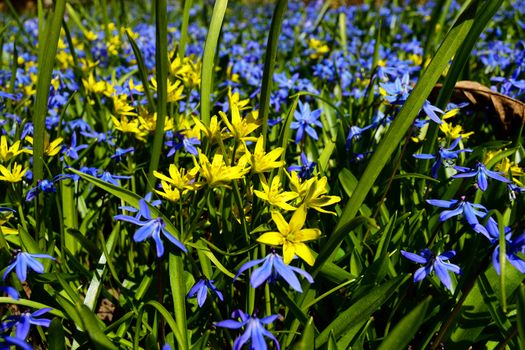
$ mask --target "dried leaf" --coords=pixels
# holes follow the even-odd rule
[[[505,130],[511,129],[512,125],[518,123],[525,123],[525,103],[500,93],[496,92],[485,86],[477,82],[471,81],[459,81],[455,85],[451,99],[451,102],[458,103],[467,102],[473,107],[495,113],[499,118]],[[433,91],[433,95],[437,95],[438,91],[443,85],[437,84]]]

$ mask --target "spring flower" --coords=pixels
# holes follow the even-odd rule
[[[56,192],[56,188],[53,181],[45,179],[43,180],[39,180],[36,186],[30,189],[27,194],[25,200],[29,202],[30,201],[31,201],[38,196],[41,192],[48,193],[54,193]]]
[[[285,164],[285,160],[277,160],[282,154],[284,150],[281,146],[274,149],[267,153],[264,152],[263,143],[264,143],[262,135],[258,137],[256,144],[255,149],[253,154],[249,152],[249,161],[253,173],[260,173],[267,172],[273,169],[281,167]]]
[[[413,156],[418,159],[436,159],[431,169],[431,173],[433,178],[437,178],[439,169],[442,164],[451,165],[453,159],[457,159],[460,153],[465,152],[472,152],[472,149],[464,149],[454,150],[460,142],[461,137],[457,137],[451,144],[448,148],[440,147],[436,155],[428,154],[414,154]]]
[[[470,225],[474,226],[479,223],[477,217],[483,217],[486,215],[487,209],[480,204],[474,204],[469,202],[465,200],[465,196],[461,196],[461,200],[426,200],[426,202],[434,206],[451,209],[443,211],[440,215],[440,220],[441,222],[445,221],[454,216],[462,214]]]
[[[294,117],[296,121],[292,122],[290,126],[291,129],[296,129],[297,131],[295,142],[298,144],[304,139],[305,133],[309,135],[313,140],[318,140],[318,136],[316,130],[313,128],[316,126],[322,128],[322,124],[319,119],[322,111],[320,108],[311,112],[310,105],[306,102],[303,104],[300,100],[299,103],[299,110],[294,111]]]
[[[198,282],[196,282],[189,292],[188,295],[189,298],[197,297],[199,307],[203,306],[206,300],[209,289],[216,294],[218,298],[222,301],[224,300],[222,293],[216,287],[213,280],[209,280],[205,278],[201,278]]]
[[[32,350],[33,348],[32,346],[27,343],[23,340],[18,338],[5,335],[4,334],[0,332],[0,350],[8,350],[12,349],[13,345],[23,350]]]
[[[512,183],[512,181],[504,177],[499,173],[495,171],[488,170],[484,164],[479,161],[476,166],[476,170],[471,169],[462,167],[455,167],[456,170],[461,172],[451,177],[454,178],[464,178],[477,176],[477,181],[478,187],[483,191],[487,190],[488,184],[488,177],[492,178],[492,179],[506,183]]]
[[[13,158],[22,153],[31,153],[29,150],[25,149],[20,149],[20,142],[19,140],[15,142],[9,147],[7,143],[7,138],[4,134],[0,138],[0,160],[4,162],[5,162]]]
[[[250,279],[250,283],[253,288],[257,288],[267,280],[271,283],[275,282],[280,275],[293,289],[299,292],[303,292],[299,281],[295,274],[298,273],[307,279],[309,283],[314,283],[312,276],[302,269],[289,265],[285,264],[282,257],[273,250],[273,251],[264,258],[250,261],[241,266],[234,279],[234,280],[238,278],[238,276],[248,269],[262,263],[264,264],[252,272]]]
[[[4,292],[5,293],[10,297],[15,300],[17,300],[19,299],[19,295],[18,291],[14,288],[10,286],[0,286],[0,292]]]
[[[432,251],[427,248],[425,248],[418,254],[408,252],[401,250],[401,254],[406,258],[414,262],[426,265],[417,270],[414,274],[414,282],[419,282],[429,275],[433,270],[440,280],[445,286],[448,289],[452,291],[452,282],[448,271],[458,274],[462,273],[460,269],[457,265],[445,262],[456,255],[455,251],[447,251],[437,257]]]
[[[4,273],[3,278],[4,282],[9,273],[10,273],[14,268],[18,278],[21,282],[25,282],[27,278],[27,273],[28,267],[37,273],[42,274],[44,271],[44,265],[35,258],[43,258],[55,260],[56,259],[47,254],[33,254],[19,251],[16,256],[14,261],[9,265]]]
[[[262,181],[261,184],[264,191],[254,190],[254,194],[258,197],[262,199],[272,205],[288,211],[297,209],[291,205],[287,202],[294,199],[298,197],[298,194],[294,192],[282,191],[281,182],[279,176],[274,176],[270,185],[267,184],[266,181]]]
[[[28,169],[22,169],[22,165],[20,165],[15,162],[9,170],[8,168],[1,165],[0,166],[0,180],[6,181],[9,182],[14,183],[22,181],[23,177],[26,173]]]
[[[43,318],[39,319],[38,317],[52,310],[52,308],[43,308],[32,313],[24,312],[19,315],[14,316],[10,316],[7,318],[7,322],[1,325],[6,328],[16,327],[16,332],[15,334],[17,339],[24,340],[26,339],[29,333],[31,325],[39,326],[44,327],[49,327],[51,323],[51,320]]]
[[[136,231],[133,237],[135,242],[141,242],[151,237],[154,241],[156,245],[156,249],[157,257],[161,258],[164,252],[164,247],[160,233],[178,248],[184,252],[188,252],[183,244],[168,231],[165,228],[166,225],[161,217],[154,217],[152,216],[148,205],[144,199],[141,199],[139,203],[140,216],[147,220],[142,221],[138,218],[120,214],[113,217],[117,220],[120,220],[132,223],[141,227]]]
[[[293,172],[297,172],[297,174],[300,179],[308,179],[312,176],[314,168],[315,168],[316,164],[314,161],[310,162],[304,152],[301,152],[301,165],[293,165],[288,167],[287,170],[290,172],[295,171]]]
[[[227,166],[224,161],[222,155],[217,153],[215,154],[211,163],[210,163],[208,159],[204,154],[200,153],[199,156],[199,164],[195,164],[200,169],[200,174],[205,178],[208,185],[212,187],[226,186],[227,183],[243,177],[250,170],[246,168],[243,163],[236,166]]]
[[[277,227],[278,232],[273,231],[265,233],[257,239],[258,242],[275,246],[282,245],[283,251],[284,263],[289,264],[295,255],[301,258],[308,264],[313,266],[315,259],[309,247],[304,242],[317,239],[321,234],[320,229],[303,229],[306,219],[306,208],[302,205],[294,213],[289,223],[285,221],[282,215],[276,211],[272,211],[271,215],[273,220]]]
[[[506,247],[505,248],[505,256],[508,261],[512,265],[522,273],[525,273],[525,261],[518,256],[517,254],[521,252],[525,249],[525,232],[513,240],[511,239],[512,233],[509,227],[505,226],[504,231]],[[496,245],[492,255],[492,263],[498,275],[501,273],[501,269],[499,257],[500,253],[500,249],[499,238],[500,236],[498,224],[491,216],[488,220],[484,228],[481,224],[476,225],[475,230],[488,238],[491,244]]]
[[[249,113],[245,118],[242,118],[240,112],[248,107],[249,99],[241,100],[238,92],[232,94],[231,89],[228,90],[228,100],[231,113],[231,123],[224,112],[220,111],[219,115],[233,137],[238,140],[249,140],[253,141],[256,139],[247,136],[261,126],[260,120],[257,119],[258,113],[256,112]]]
[[[266,350],[267,346],[264,340],[265,336],[272,339],[277,349],[281,350],[278,342],[274,335],[264,328],[264,326],[273,322],[277,319],[282,317],[279,314],[265,317],[261,319],[257,318],[254,314],[252,317],[240,310],[235,310],[232,314],[232,319],[220,321],[215,323],[215,326],[232,329],[238,329],[246,326],[244,333],[234,341],[233,348],[235,350],[239,350],[249,341],[251,341],[250,349]],[[236,321],[237,317],[241,319],[241,321]]]
[[[307,181],[308,187],[306,191],[306,194],[303,200],[303,204],[307,209],[310,208],[323,213],[326,213],[335,215],[337,213],[330,211],[328,211],[322,208],[323,207],[331,205],[340,202],[341,198],[337,196],[332,196],[324,195],[328,192],[327,188],[328,180],[326,176],[324,176],[320,179],[317,179],[317,176]]]
[[[355,126],[350,127],[350,129],[348,135],[346,139],[346,149],[349,150],[353,140],[358,140],[360,139],[363,132],[375,126],[376,125],[372,124],[369,125],[362,128]]]

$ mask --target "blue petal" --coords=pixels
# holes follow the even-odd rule
[[[224,320],[214,323],[215,326],[220,327],[231,329],[238,329],[242,327],[243,325],[243,323],[233,320],[229,319],[228,320]]]
[[[249,261],[241,266],[241,267],[234,278],[234,281],[245,271],[250,268],[257,265],[263,261],[269,258],[269,256],[266,258],[261,259],[250,261]]]
[[[429,264],[418,269],[414,274],[414,282],[419,282],[429,275],[432,271],[432,265]]]
[[[443,211],[440,215],[440,221],[443,222],[454,216],[460,215],[463,211],[463,210],[462,206],[452,210],[447,210]]]
[[[430,199],[425,201],[427,202],[427,203],[434,206],[445,208],[450,208],[454,206],[457,202],[457,200],[440,200]]]
[[[277,272],[293,289],[299,292],[303,292],[299,281],[295,275],[292,269],[287,265],[285,265],[283,261],[279,259],[275,261],[274,265]]]
[[[272,264],[271,259],[267,259],[261,267],[254,270],[250,279],[250,283],[253,288],[256,288],[262,284],[271,276],[272,272],[273,262]]]
[[[138,229],[135,233],[133,237],[134,242],[141,242],[148,238],[152,235],[153,231],[155,228],[155,223],[154,221],[150,221],[145,225]]]
[[[184,252],[187,253],[187,250],[185,246],[170,233],[165,229],[163,227],[161,230],[165,237],[177,247]]]
[[[427,259],[417,254],[401,250],[401,255],[402,255],[406,258],[414,262],[422,264],[426,264],[428,261]]]
[[[449,274],[448,271],[438,259],[434,264],[434,269],[436,274],[443,284],[444,284],[447,289],[452,290],[452,282]]]
[[[207,296],[207,288],[205,284],[203,284],[203,286],[198,290],[197,297],[198,304],[201,308],[203,306],[206,300]]]

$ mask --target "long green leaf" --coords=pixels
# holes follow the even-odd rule
[[[183,14],[181,26],[181,32],[178,51],[178,54],[181,59],[184,57],[186,44],[188,40],[188,28],[190,17],[190,10],[192,6],[193,2],[193,0],[184,0]]]
[[[429,295],[425,300],[418,305],[400,321],[382,342],[378,348],[378,350],[405,349],[410,342],[414,337],[425,319],[427,310],[430,303],[431,298]]]
[[[316,348],[318,348],[326,343],[329,339],[330,334],[332,331],[336,339],[344,334],[347,329],[360,323],[366,322],[371,315],[392,296],[393,293],[407,280],[408,276],[398,276],[397,278],[390,280],[379,286],[374,288],[368,293],[360,299],[356,301],[348,308],[340,313],[321,333],[316,340]]]
[[[186,285],[184,277],[184,271],[183,260],[181,256],[170,253],[169,256],[169,277],[174,307],[174,311],[180,336],[179,343],[179,348],[185,350],[189,350],[189,331],[187,326],[186,313]]]
[[[201,102],[201,121],[203,121],[205,125],[209,125],[211,106],[210,98],[213,85],[213,72],[215,56],[224,15],[228,4],[228,0],[216,0],[213,10],[211,21],[209,27],[204,48],[201,78]]]
[[[262,131],[261,131],[265,145],[266,145],[266,141],[268,129],[268,118],[270,102],[270,97],[273,79],[273,72],[277,55],[277,48],[284,14],[287,8],[288,0],[278,0],[274,11],[266,48],[263,74],[260,101],[260,117],[262,121]]]
[[[93,346],[97,349],[112,350],[117,350],[118,348],[108,337],[103,331],[101,327],[101,322],[89,308],[85,305],[81,304],[77,304],[76,309],[80,317]]]
[[[167,94],[168,72],[168,53],[167,10],[167,0],[156,0],[156,50],[157,96],[157,116],[155,130],[148,175],[149,183],[154,183],[153,171],[157,170],[159,163],[163,144],[165,120],[167,113]]]

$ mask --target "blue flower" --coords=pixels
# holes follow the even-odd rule
[[[13,316],[9,316],[6,321],[2,326],[2,328],[7,329],[12,327],[16,327],[16,338],[21,340],[25,340],[30,330],[31,325],[46,327],[50,327],[51,320],[42,318],[42,319],[36,318],[53,309],[51,308],[43,308],[32,313],[24,312],[19,315]]]
[[[223,295],[217,288],[214,284],[214,280],[209,280],[205,278],[201,278],[190,290],[188,294],[188,298],[193,298],[196,294],[199,307],[203,306],[206,300],[208,292],[208,288],[216,294],[218,298],[222,301],[224,300]]]
[[[401,250],[401,254],[406,258],[414,262],[426,265],[417,270],[414,275],[414,282],[419,282],[429,275],[433,270],[440,280],[445,286],[447,289],[452,290],[452,282],[448,271],[458,274],[462,273],[458,265],[445,262],[456,255],[455,251],[447,251],[437,257],[432,251],[427,248],[421,250],[419,254],[412,253]]]
[[[4,292],[10,297],[15,300],[17,300],[19,299],[19,295],[18,291],[14,288],[10,286],[0,286],[0,292]]]
[[[314,169],[317,163],[308,161],[306,154],[303,152],[301,152],[301,161],[302,165],[293,165],[287,168],[288,171],[295,171],[299,173],[297,174],[300,179],[309,179],[312,175]]]
[[[369,125],[362,128],[355,126],[350,127],[350,130],[348,135],[346,139],[346,149],[349,150],[352,142],[355,138],[355,140],[359,140],[361,138],[361,134],[365,131],[375,126],[373,123]]]
[[[461,172],[451,177],[454,178],[465,178],[477,176],[477,183],[479,188],[483,191],[487,190],[488,184],[488,177],[506,183],[512,183],[512,181],[504,177],[499,173],[495,171],[488,170],[484,164],[479,161],[476,166],[476,170],[460,167],[455,167],[456,170]]]
[[[32,346],[27,343],[23,340],[15,337],[7,336],[1,333],[0,334],[0,350],[11,350],[13,345],[23,350],[33,350]]]
[[[133,237],[135,242],[141,242],[151,237],[155,241],[157,257],[162,257],[164,250],[164,246],[161,238],[160,233],[177,247],[184,252],[188,252],[183,244],[169,232],[165,228],[166,225],[161,217],[152,217],[149,207],[145,200],[141,199],[139,203],[140,216],[145,218],[147,221],[142,221],[137,217],[133,217],[121,214],[114,217],[116,220],[120,220],[132,223],[141,227],[136,231]]]
[[[461,136],[453,141],[449,148],[440,147],[436,155],[428,154],[414,154],[413,157],[420,159],[437,159],[432,166],[431,172],[433,178],[437,178],[439,169],[442,164],[451,165],[453,159],[458,159],[459,153],[466,152],[472,152],[472,149],[464,149],[454,150],[460,142]]]
[[[168,152],[167,157],[169,157],[176,153],[179,149],[184,148],[185,151],[195,156],[198,156],[198,150],[196,146],[200,146],[201,143],[200,140],[194,137],[188,138],[178,132],[174,134],[176,139],[167,141],[165,143],[166,146],[171,147],[170,151]]]
[[[319,120],[320,115],[322,111],[319,109],[312,111],[310,109],[310,105],[305,102],[304,104],[299,100],[299,110],[294,111],[294,117],[296,121],[292,122],[290,126],[291,129],[297,129],[296,139],[295,140],[296,144],[298,144],[303,140],[305,136],[305,132],[311,137],[315,140],[318,140],[318,136],[313,126],[317,126],[322,128],[322,124]]]
[[[470,225],[474,226],[479,223],[477,217],[483,217],[486,215],[487,209],[480,204],[474,204],[469,202],[465,200],[465,196],[461,196],[461,200],[435,200],[431,199],[425,201],[434,206],[452,209],[443,211],[440,215],[440,221],[442,222],[454,216],[462,214]]]
[[[436,112],[439,113],[443,114],[444,112],[440,109],[438,107],[434,106],[427,100],[425,100],[425,102],[423,106],[423,110],[425,113],[430,119],[438,124],[442,124],[443,123],[441,119],[437,116]]]
[[[134,148],[132,147],[128,147],[130,148],[123,149],[119,147],[119,148],[116,149],[115,152],[112,156],[109,157],[112,159],[116,159],[117,162],[121,162],[126,154],[134,152]]]
[[[38,194],[42,192],[47,193],[54,193],[56,192],[56,188],[53,181],[45,179],[44,180],[40,180],[37,182],[37,186],[34,187],[29,190],[26,196],[26,201],[32,201],[36,196],[37,198]]]
[[[244,333],[234,341],[233,348],[235,350],[240,350],[244,344],[251,340],[251,349],[266,350],[267,346],[264,338],[265,336],[272,339],[277,349],[280,350],[280,346],[274,335],[264,328],[264,326],[273,322],[277,319],[282,317],[279,315],[272,315],[260,319],[255,316],[250,316],[242,311],[240,310],[235,310],[231,317],[236,319],[240,317],[241,321],[237,321],[233,319],[225,320],[215,323],[215,326],[232,329],[239,329],[246,326]]]
[[[506,240],[505,254],[506,258],[509,262],[511,264],[522,273],[525,273],[525,261],[516,254],[524,251],[525,245],[525,232],[513,240],[511,239],[512,233],[509,227],[505,226],[504,228],[505,242]],[[488,238],[491,244],[496,245],[492,255],[492,263],[498,275],[499,275],[501,270],[499,257],[500,251],[499,236],[500,236],[498,224],[491,216],[488,220],[484,228],[481,224],[475,225],[475,230]]]
[[[44,267],[42,263],[34,258],[45,258],[55,260],[52,256],[45,254],[32,254],[25,252],[19,251],[16,256],[15,260],[8,266],[3,276],[4,281],[9,273],[14,269],[18,277],[21,282],[25,282],[27,277],[27,273],[28,267],[35,272],[40,274],[44,272]]]
[[[311,275],[299,268],[285,264],[282,257],[278,255],[275,251],[273,251],[264,258],[247,262],[239,270],[234,280],[238,278],[238,276],[248,269],[264,262],[262,266],[253,271],[250,279],[250,283],[253,288],[256,288],[268,280],[270,282],[275,282],[280,275],[295,291],[302,292],[302,289],[299,281],[295,274],[297,273],[303,276],[312,284],[314,281]]]
[[[62,155],[61,159],[62,161],[64,155],[70,158],[75,160],[79,158],[79,156],[78,152],[88,147],[89,146],[85,144],[79,145],[77,147],[77,139],[75,131],[74,133],[73,131],[72,136],[71,143],[69,147],[65,146],[62,147]]]

